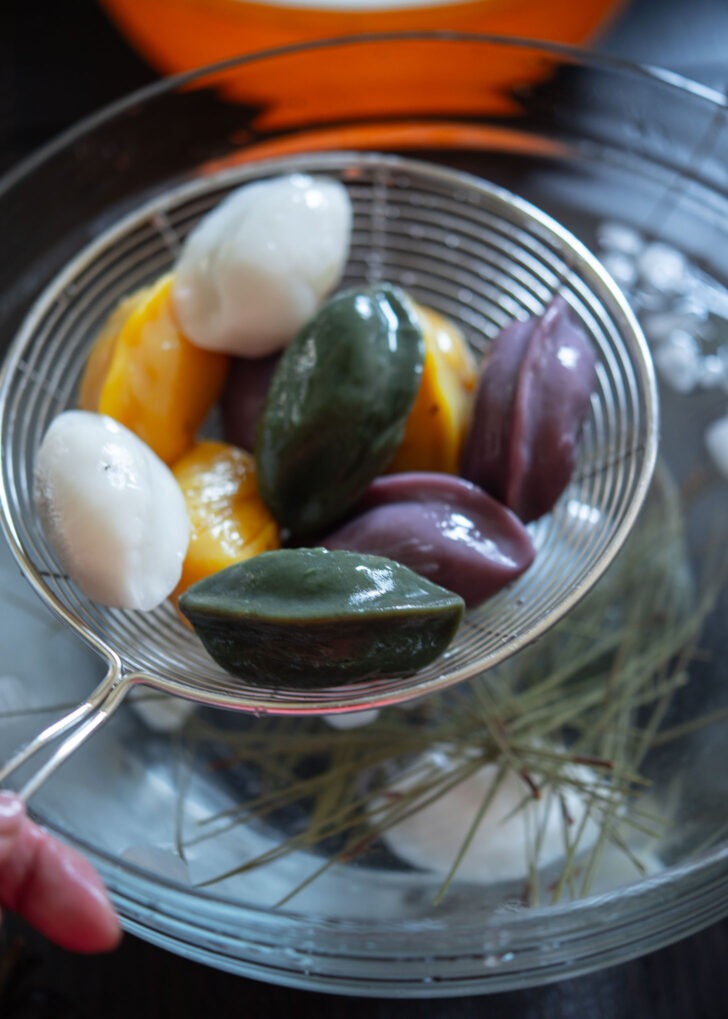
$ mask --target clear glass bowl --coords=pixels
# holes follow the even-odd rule
[[[686,567],[694,571],[694,603],[706,593],[706,575],[726,542],[726,488],[705,446],[706,429],[726,414],[728,383],[728,170],[725,100],[718,94],[669,74],[529,41],[416,34],[320,42],[245,58],[153,86],[80,125],[10,174],[0,186],[0,216],[13,243],[0,260],[0,337],[7,346],[44,287],[94,238],[146,202],[205,174],[251,160],[314,150],[366,149],[405,155],[472,172],[523,197],[562,223],[603,260],[629,297],[653,347],[662,386],[662,459],[686,518]],[[728,684],[724,629],[726,585],[714,592],[696,653],[679,662],[684,682],[670,702],[665,723],[674,738],[654,745],[643,764],[649,788],[640,801],[660,816],[659,835],[620,858],[606,858],[588,894],[551,905],[526,905],[514,884],[456,880],[436,905],[442,877],[407,865],[386,852],[366,852],[328,867],[284,906],[274,904],[327,858],[304,847],[267,866],[206,885],[204,880],[300,831],[299,815],[229,826],[205,842],[190,841],[184,860],[176,851],[179,835],[252,794],[256,776],[231,776],[191,751],[182,734],[153,731],[127,706],[38,793],[31,804],[42,822],[81,848],[100,868],[129,931],[182,955],[233,972],[282,984],[363,995],[426,996],[483,993],[547,982],[626,960],[693,932],[728,913],[728,842],[725,821]],[[41,607],[3,548],[2,573],[4,609],[0,625],[6,661],[0,683],[0,754],[4,757],[57,711],[85,697],[100,677],[102,664]],[[274,741],[277,721],[264,720]]]

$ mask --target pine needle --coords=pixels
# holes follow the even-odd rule
[[[552,902],[564,895],[587,894],[596,876],[605,846],[616,846],[638,870],[642,865],[630,845],[627,832],[652,840],[660,839],[659,818],[646,816],[633,802],[650,783],[643,769],[651,750],[704,724],[699,718],[665,725],[677,692],[688,683],[701,631],[728,574],[728,556],[709,555],[713,573],[694,582],[688,562],[679,495],[663,470],[631,539],[599,585],[558,627],[496,669],[405,711],[390,707],[364,727],[339,732],[320,719],[266,719],[222,728],[216,715],[199,718],[186,733],[217,773],[253,777],[260,792],[199,824],[186,849],[222,835],[236,825],[255,825],[275,842],[271,848],[204,882],[208,885],[267,865],[302,850],[322,858],[280,902],[287,902],[334,865],[368,858],[388,831],[437,802],[486,765],[495,766],[496,777],[465,824],[465,834],[435,897],[438,904],[446,896],[509,770],[520,776],[524,786],[523,802],[515,810],[541,799],[562,816],[564,852],[560,873],[551,886]],[[546,835],[544,813],[530,840],[529,902],[538,896],[539,853]],[[304,819],[303,828],[286,835],[281,819],[293,810]],[[568,815],[567,792],[578,797],[584,808],[577,823]],[[599,836],[583,849],[584,831],[596,821]]]

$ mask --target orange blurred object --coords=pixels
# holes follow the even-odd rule
[[[358,34],[440,30],[513,36],[579,45],[587,44],[622,5],[623,0],[471,0],[465,3],[424,0],[332,0],[316,3],[259,3],[239,0],[99,0],[107,13],[143,56],[164,74],[176,73],[244,54],[299,42]]]
[[[460,140],[464,119],[515,114],[520,109],[512,90],[547,77],[557,61],[520,44],[492,50],[484,62],[482,45],[439,46],[435,38],[367,39],[368,33],[484,33],[586,45],[616,14],[625,0],[472,0],[466,3],[413,0],[364,0],[320,0],[318,5],[254,3],[232,0],[98,0],[114,22],[149,63],[165,74],[181,72],[240,55],[251,58],[223,75],[214,73],[197,80],[192,88],[218,90],[226,100],[243,104],[248,112],[238,143],[249,159],[264,139],[287,134],[286,151],[293,152],[311,148],[311,131],[320,131],[315,148],[382,148],[381,128],[393,133],[414,128],[421,145],[480,144],[480,139]],[[259,60],[255,55],[282,46],[274,60]],[[346,38],[358,41],[342,46],[315,42]],[[454,110],[462,123],[454,130],[449,127]],[[310,48],[284,49],[297,43],[310,43]]]

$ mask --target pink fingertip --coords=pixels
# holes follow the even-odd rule
[[[55,871],[55,894],[49,894],[49,899],[55,902],[57,909],[52,913],[42,909],[42,916],[36,918],[44,928],[46,935],[69,950],[85,953],[109,952],[118,946],[122,933],[119,921],[102,880],[90,862],[75,850],[52,838],[45,844],[43,854],[48,872]],[[63,893],[57,886],[62,874]],[[63,920],[59,925],[58,920],[62,915]]]
[[[18,828],[22,819],[25,814],[25,805],[18,795],[13,792],[5,790],[0,790],[0,836],[13,834]]]

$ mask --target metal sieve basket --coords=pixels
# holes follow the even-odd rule
[[[0,780],[61,734],[71,733],[22,790],[27,796],[111,713],[132,685],[143,684],[210,705],[259,713],[324,713],[386,705],[435,692],[490,668],[544,633],[594,585],[622,546],[644,500],[656,459],[658,411],[655,383],[646,341],[621,292],[595,257],[554,220],[508,191],[461,172],[403,158],[364,153],[321,153],[309,156],[245,164],[197,180],[153,200],[111,228],[78,255],[41,295],[9,350],[0,382],[1,506],[3,528],[25,576],[49,606],[109,663],[105,679],[76,710],[47,729],[0,770]],[[578,464],[570,484],[552,512],[530,526],[537,558],[517,582],[468,613],[447,653],[417,674],[326,689],[265,689],[220,670],[168,603],[149,613],[110,609],[87,600],[61,570],[47,542],[32,501],[35,453],[50,422],[60,412],[73,406],[88,353],[105,319],[121,298],[170,269],[186,235],[203,215],[239,184],[297,171],[339,178],[349,190],[354,212],[351,248],[343,285],[391,281],[456,322],[479,354],[511,319],[542,312],[556,292],[563,296],[590,336],[598,356],[597,385],[585,423]]]

